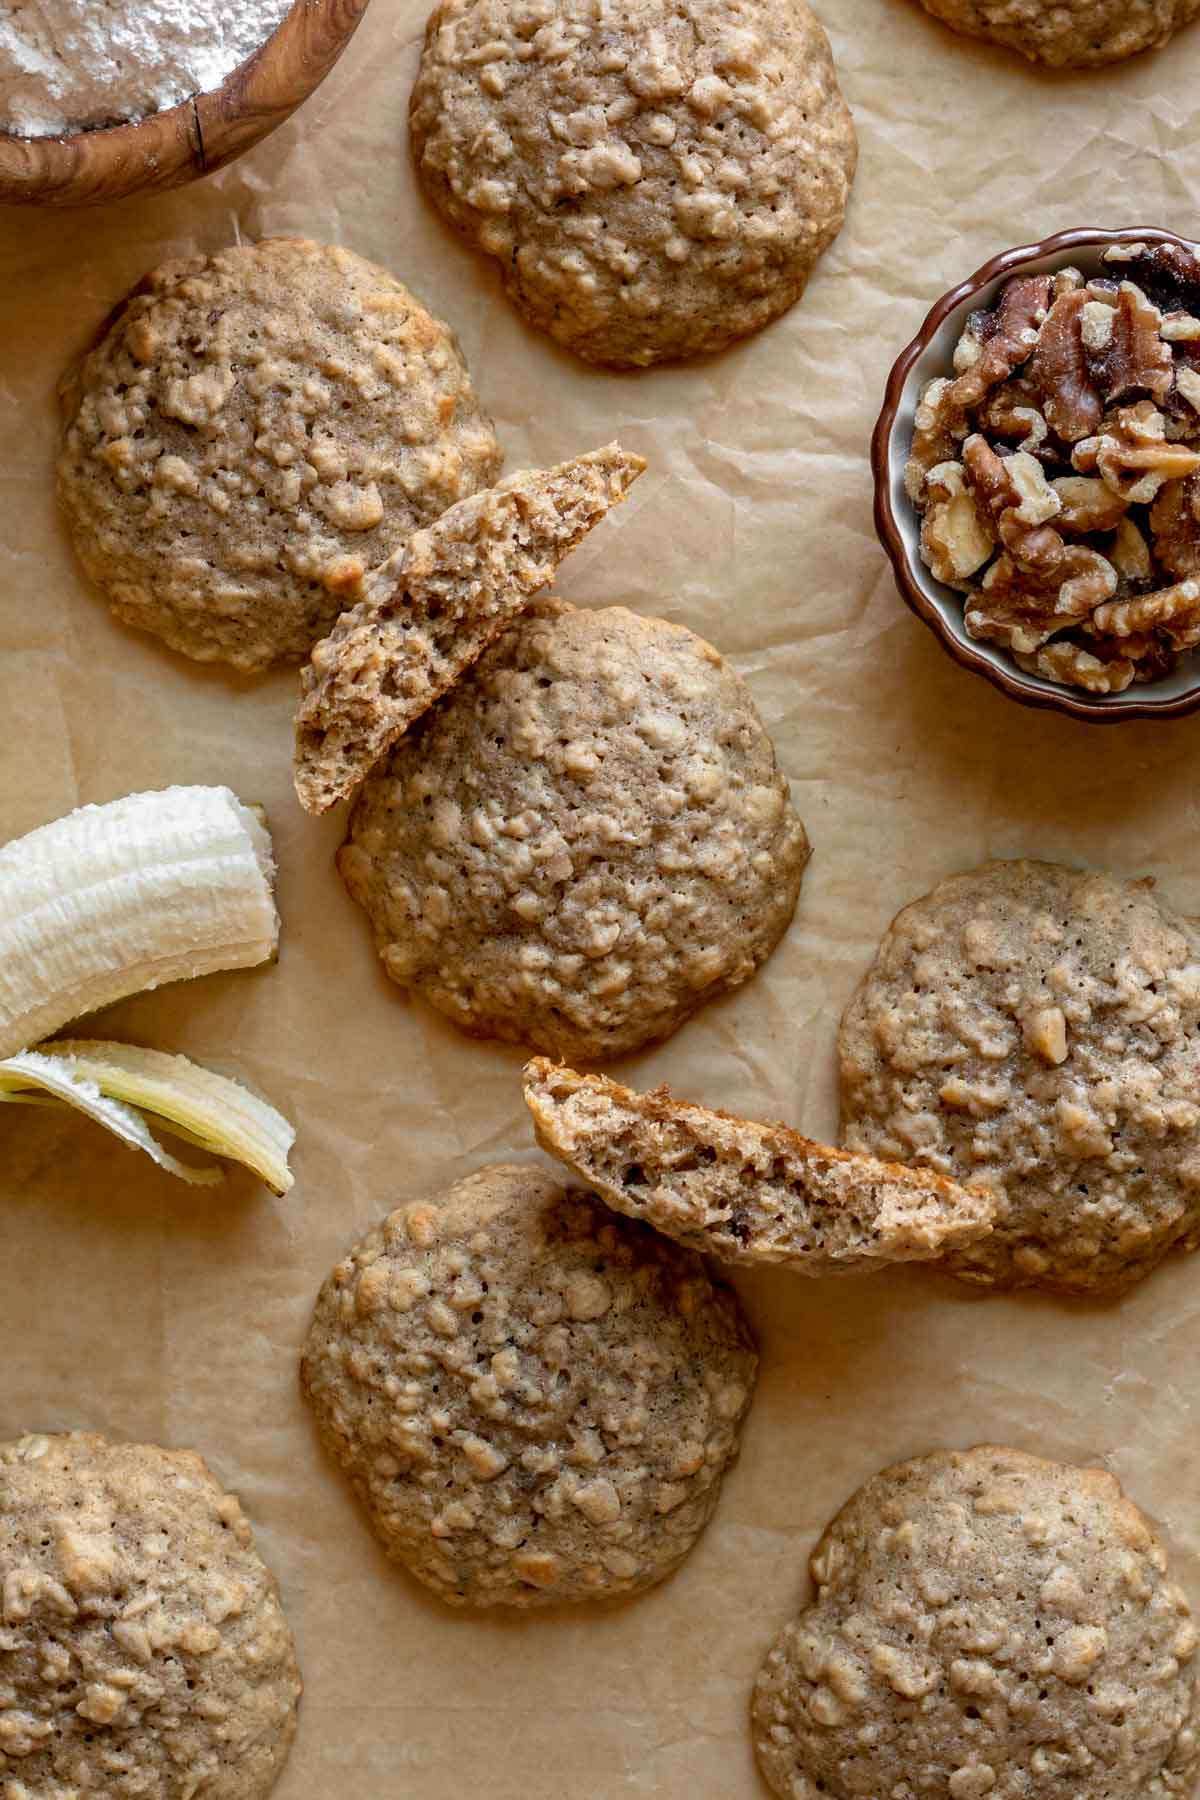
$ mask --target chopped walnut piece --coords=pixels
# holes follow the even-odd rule
[[[1119,409],[1112,418],[1106,418],[1101,434],[1078,442],[1071,458],[1076,469],[1084,473],[1097,472],[1113,492],[1131,504],[1152,502],[1165,481],[1181,478],[1200,468],[1200,455],[1184,444],[1167,441],[1164,416],[1148,400]]]
[[[1169,572],[1180,577],[1200,576],[1200,475],[1193,474],[1185,479],[1166,482],[1153,505],[1150,515],[1150,526],[1156,559]],[[1148,551],[1146,574],[1150,574]]]
[[[1174,368],[1170,348],[1160,337],[1161,312],[1132,281],[1122,281],[1113,311],[1111,332],[1101,348],[1087,352],[1092,379],[1108,404],[1131,394],[1146,392],[1156,401],[1164,402],[1172,387]]]
[[[1181,244],[1161,243],[1150,245],[1139,243],[1129,246],[1110,246],[1100,258],[1105,265],[1118,265],[1122,275],[1135,282],[1163,312],[1184,311],[1200,313],[1200,262],[1192,251]]]
[[[1048,425],[1038,406],[1039,396],[1031,384],[1023,379],[1014,379],[1004,383],[989,394],[979,410],[982,432],[1035,454],[1048,437]]]
[[[980,360],[984,341],[991,315],[984,310],[970,313],[953,353],[953,367],[956,374],[961,374],[974,367]]]
[[[1084,350],[1096,353],[1103,351],[1111,342],[1115,317],[1115,303],[1105,298],[1100,299],[1088,297],[1080,312],[1080,332]]]
[[[1046,644],[1033,655],[1017,654],[1016,661],[1026,672],[1038,674],[1047,679],[1100,694],[1124,692],[1136,678],[1136,664],[1131,659],[1120,657],[1104,659],[1066,639]]]
[[[984,512],[1006,543],[1009,534],[1020,539],[1023,528],[1040,526],[1056,515],[1061,504],[1037,459],[1025,451],[1000,459],[981,434],[974,434],[963,444],[963,462],[972,489]]]
[[[1039,571],[1020,566],[1008,552],[1000,555],[987,571],[980,588],[965,605],[965,622],[970,636],[1007,645],[1012,649],[1031,653],[1063,629],[1089,618],[1097,606],[1116,592],[1117,574],[1105,557],[1081,545],[1065,546],[1060,538],[1054,566]]]
[[[974,590],[964,604],[964,623],[968,635],[975,640],[1000,644],[1018,655],[1034,653],[1070,623],[1052,611],[1040,612],[1036,610],[1009,557],[1002,554],[987,573],[995,577],[991,589]]]
[[[1171,648],[1154,632],[1133,633],[1121,638],[1092,635],[1092,622],[1086,622],[1080,629],[1089,634],[1088,650],[1104,663],[1120,659],[1131,661],[1135,666],[1134,681],[1139,683],[1156,679],[1170,672],[1174,665],[1175,657]]]
[[[991,321],[981,338],[981,352],[977,361],[957,377],[948,396],[949,404],[961,415],[981,402],[988,392],[1012,375],[1033,353],[1050,304],[1053,284],[1049,276],[1011,278],[1002,291],[997,308],[983,317]]]
[[[927,385],[915,411],[912,445],[905,473],[905,487],[910,499],[919,504],[923,498],[926,477],[930,469],[957,458],[960,441],[951,428],[947,397],[953,384],[949,378],[938,378]]]
[[[960,586],[988,561],[994,547],[994,536],[988,523],[981,515],[974,499],[966,488],[962,466],[955,461],[936,466],[927,476],[927,507],[922,521],[921,550],[925,561],[936,578],[950,586]]]
[[[1103,414],[1101,395],[1093,380],[1083,334],[1084,316],[1095,303],[1089,301],[1085,291],[1078,288],[1063,293],[1054,303],[1045,319],[1029,367],[1029,376],[1041,396],[1043,413],[1050,428],[1068,444],[1094,434]]]
[[[1097,631],[1119,638],[1152,630],[1160,632],[1176,649],[1189,648],[1200,641],[1200,579],[1189,579],[1173,586],[1102,605],[1095,610],[1092,622]]]
[[[1126,514],[1126,503],[1120,496],[1113,493],[1101,479],[1075,475],[1056,478],[1050,484],[1060,501],[1061,510],[1057,517],[1058,530],[1083,534],[1113,531],[1119,527]]]
[[[991,390],[1006,380],[1032,354],[1051,299],[1052,283],[1049,276],[1015,278],[1006,285],[995,310],[972,314],[956,351],[956,361],[965,365],[953,381],[942,378],[927,385],[915,414],[913,442],[905,476],[906,491],[915,502],[922,497],[924,479],[931,467],[955,457],[958,442],[967,434],[966,412],[981,402]]]
[[[1040,462],[1027,452],[1017,452],[1005,460],[1005,473],[1017,496],[1013,511],[1021,525],[1038,526],[1057,516],[1062,504],[1047,478]]]
[[[1144,582],[1152,580],[1153,570],[1150,549],[1139,527],[1126,516],[1117,526],[1108,555],[1123,583]]]
[[[1194,342],[1200,339],[1200,318],[1184,312],[1164,314],[1160,328],[1160,334],[1167,343],[1182,342]]]

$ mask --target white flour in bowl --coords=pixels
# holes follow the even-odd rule
[[[271,34],[289,10],[290,0],[0,0],[0,131],[32,138],[139,119],[217,86]]]

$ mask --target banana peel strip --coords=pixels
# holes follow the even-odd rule
[[[193,1184],[212,1185],[222,1180],[222,1171],[211,1164],[200,1167],[179,1161],[162,1147],[149,1128],[149,1119],[161,1130],[212,1153],[241,1162],[278,1194],[287,1193],[294,1181],[286,1161],[296,1132],[284,1117],[237,1082],[177,1055],[104,1040],[54,1040],[0,1061],[0,1102],[62,1104],[76,1108],[180,1179]]]

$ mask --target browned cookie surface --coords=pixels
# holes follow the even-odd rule
[[[346,250],[301,239],[275,239],[165,264],[149,274],[116,313],[100,341],[63,383],[65,430],[58,468],[60,501],[80,560],[122,621],[152,632],[186,655],[252,672],[302,659],[343,610],[364,596],[366,575],[445,508],[495,479],[501,460],[490,421],[482,414],[454,336],[393,275]]]
[[[755,1375],[757,1357],[732,1292],[714,1283],[700,1258],[609,1212],[592,1194],[564,1187],[540,1168],[494,1164],[431,1199],[397,1210],[346,1255],[322,1287],[303,1355],[303,1382],[327,1447],[348,1474],[387,1553],[453,1605],[530,1605],[634,1593],[662,1579],[686,1556],[715,1507],[723,1473],[735,1454]]]
[[[1192,1249],[1200,1238],[1200,958],[1192,928],[1155,898],[1150,882],[1024,861],[994,863],[949,879],[899,913],[842,1020],[839,1043],[845,1144],[852,1148],[932,1167],[945,1175],[990,1186],[1001,1205],[991,1236],[946,1258],[954,1273],[985,1284],[1032,1284],[1073,1292],[1115,1292],[1144,1276],[1172,1249]]]
[[[1193,1793],[1199,1756],[1194,1658],[1198,1636],[1185,1595],[1167,1578],[1167,1554],[1148,1523],[1108,1472],[1050,1462],[1012,1449],[987,1447],[936,1453],[884,1469],[856,1493],[823,1534],[809,1563],[816,1595],[778,1636],[760,1671],[753,1702],[754,1745],[765,1778],[781,1800],[862,1800],[916,1794],[939,1800],[1184,1800]]]
[[[635,367],[715,351],[766,324],[798,300],[815,263],[841,226],[856,160],[854,128],[839,89],[827,37],[804,0],[629,0],[605,11],[583,0],[446,0],[432,14],[409,113],[418,171],[436,205],[472,244],[498,259],[507,292],[523,315],[588,360],[617,367]]]
[[[705,1001],[747,980],[768,956],[791,921],[809,848],[772,746],[745,686],[716,650],[684,627],[619,609],[576,610],[550,597],[535,602],[399,742],[362,787],[338,865],[349,890],[369,914],[386,972],[471,1032],[594,1061],[669,1035]]]

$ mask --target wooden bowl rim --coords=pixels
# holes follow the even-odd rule
[[[1112,725],[1134,719],[1164,720],[1181,718],[1200,708],[1200,667],[1191,686],[1173,696],[1153,697],[1154,683],[1141,688],[1136,699],[1092,697],[1073,689],[1052,690],[1032,682],[1015,664],[1000,664],[951,630],[926,591],[924,567],[914,568],[899,526],[891,496],[891,452],[908,375],[948,317],[999,278],[1015,273],[1024,265],[1061,254],[1066,265],[1072,250],[1104,243],[1169,242],[1195,249],[1195,242],[1161,227],[1114,228],[1082,227],[1057,233],[1040,241],[1000,252],[934,303],[913,340],[901,352],[888,376],[883,404],[872,435],[870,456],[874,485],[874,518],[877,535],[892,565],[900,594],[912,612],[932,631],[943,649],[959,666],[982,677],[1020,705],[1059,712],[1086,723]]]
[[[252,147],[277,127],[320,85],[356,31],[370,0],[294,0],[271,35],[216,87],[142,119],[53,137],[26,137],[0,130],[0,203],[69,206],[106,202],[200,178]],[[121,178],[104,188],[104,168],[121,171]],[[315,26],[316,33],[304,55],[294,54]],[[87,144],[87,152],[80,161],[79,146]],[[260,115],[248,131],[243,126]]]

